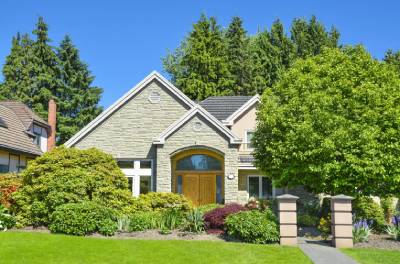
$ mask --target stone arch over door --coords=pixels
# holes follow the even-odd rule
[[[171,170],[172,168],[171,188],[173,192],[180,193],[186,196],[192,201],[195,206],[211,203],[224,203],[224,182],[225,160],[224,153],[214,148],[205,146],[196,146],[191,146],[180,149],[171,153]]]

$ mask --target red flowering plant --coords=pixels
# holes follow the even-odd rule
[[[13,201],[12,200],[11,195],[18,190],[18,188],[22,185],[22,181],[21,178],[16,175],[17,174],[0,174],[0,204],[7,208],[9,208],[11,205]]]
[[[228,204],[223,207],[214,209],[205,214],[204,217],[205,227],[208,233],[223,233],[224,226],[224,222],[227,216],[231,215],[232,214],[247,210],[247,208],[239,204],[233,203],[229,204]]]

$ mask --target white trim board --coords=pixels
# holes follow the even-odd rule
[[[169,81],[156,71],[154,71],[146,77],[134,87],[132,88],[113,104],[105,110],[87,125],[83,128],[66,142],[64,146],[71,147],[90,132],[98,125],[117,110],[125,103],[147,86],[151,81],[156,80],[162,84],[182,101],[191,108],[196,104]]]
[[[165,143],[166,138],[168,137],[189,120],[195,115],[199,114],[203,117],[229,138],[231,144],[241,144],[242,140],[235,135],[234,135],[232,131],[225,126],[218,120],[199,105],[196,105],[189,111],[160,134],[153,142],[153,144],[161,145]]]
[[[246,111],[256,103],[260,102],[260,96],[257,94],[250,99],[237,110],[229,116],[229,117],[222,121],[223,124],[228,126],[232,126],[233,125],[235,120],[239,117]]]

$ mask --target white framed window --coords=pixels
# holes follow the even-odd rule
[[[146,159],[119,159],[117,161],[118,165],[126,176],[128,178],[129,188],[133,196],[137,196],[141,194],[147,193],[152,191],[153,179],[152,174],[153,168],[153,164],[152,160]]]
[[[245,139],[246,149],[249,150],[253,150],[254,148],[253,143],[252,145],[252,140],[254,133],[254,131],[252,130],[245,130]]]
[[[273,188],[271,179],[268,178],[264,176],[258,175],[249,175],[248,178],[247,186],[249,197],[253,197],[259,199],[266,199],[275,197],[275,189]]]

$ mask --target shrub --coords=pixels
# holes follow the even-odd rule
[[[155,211],[149,211],[145,212],[137,212],[131,215],[129,219],[130,223],[129,224],[129,231],[140,231],[159,228],[161,220],[161,212]]]
[[[378,204],[370,197],[365,196],[361,196],[354,199],[353,204],[353,212],[355,216],[355,221],[365,220],[373,222],[371,226],[374,231],[380,232],[384,231],[386,227],[385,223],[384,214],[382,209],[379,204]]]
[[[233,204],[228,204],[221,208],[217,208],[208,212],[204,216],[205,225],[206,229],[218,229],[222,230],[224,226],[224,221],[227,216],[241,211],[248,210],[243,206],[238,204],[232,203]]]
[[[329,197],[324,197],[322,200],[321,205],[319,210],[318,215],[320,218],[327,218],[331,211],[331,198]]]
[[[331,233],[331,217],[329,213],[326,217],[322,217],[319,222],[318,228],[319,232],[320,230],[321,236],[325,241],[328,238]]]
[[[245,242],[261,244],[273,243],[279,241],[279,235],[278,226],[276,222],[276,218],[272,211],[267,209],[263,212],[255,210],[245,211],[239,212],[228,216],[225,221],[226,230],[229,235],[241,240]]]
[[[117,229],[117,225],[113,210],[91,202],[83,202],[79,203],[71,203],[59,206],[51,215],[51,223],[48,228],[53,232],[58,233],[62,233],[81,236],[97,232],[104,235],[113,235]]]
[[[381,205],[386,223],[390,223],[395,212],[394,200],[393,197],[392,197],[388,196],[390,197],[385,197],[380,200]]]
[[[129,232],[130,223],[131,221],[128,216],[124,215],[119,217],[118,216],[117,223],[117,230],[120,232]]]
[[[204,231],[204,224],[203,215],[202,211],[198,209],[193,209],[195,210],[192,210],[187,214],[184,225],[184,229],[191,232],[198,233]]]
[[[392,238],[398,241],[400,241],[400,216],[394,216],[392,219],[392,225],[388,226],[386,230],[389,235],[393,237]]]
[[[205,214],[217,208],[221,208],[225,205],[217,204],[208,204],[206,205],[202,205],[197,208],[202,214]]]
[[[6,230],[10,228],[14,227],[15,223],[16,222],[14,217],[10,214],[9,213],[7,208],[0,204],[0,231],[2,230]]]
[[[46,225],[50,223],[50,216],[58,206],[70,203],[78,203],[86,201],[96,200],[107,206],[121,210],[129,206],[130,199],[126,197],[125,191],[128,187],[127,179],[117,165],[112,156],[96,149],[81,150],[74,148],[69,148],[59,147],[31,161],[29,166],[22,173],[23,181],[23,185],[13,196],[15,203],[11,208],[15,212],[18,219],[23,225]],[[103,195],[107,195],[107,200],[102,202],[97,200]],[[120,197],[125,197],[122,201]]]
[[[22,183],[22,179],[17,175],[13,173],[8,173],[10,174],[0,174],[0,205],[2,205],[8,208],[10,207],[13,202],[11,198],[11,195],[18,190]]]
[[[353,232],[352,230],[353,235],[353,239],[355,243],[367,242],[371,232],[370,226],[366,220],[362,220],[355,223],[354,222],[353,228]]]
[[[171,208],[176,208],[183,211],[188,211],[192,208],[192,204],[187,198],[182,195],[174,193],[152,192],[145,194],[141,194],[135,202],[138,208],[142,207],[142,209],[147,210],[163,210]]]
[[[306,227],[315,227],[319,224],[318,223],[319,220],[317,216],[309,215],[298,215],[297,220],[299,226]]]
[[[161,212],[161,216],[160,227],[161,230],[171,230],[176,229],[182,226],[184,219],[184,215],[181,209],[175,208],[171,208]]]

